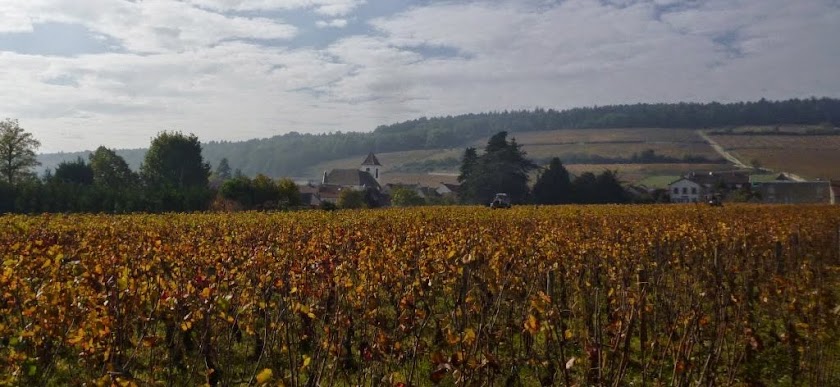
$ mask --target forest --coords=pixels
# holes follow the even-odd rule
[[[223,158],[227,159],[233,169],[238,169],[245,175],[254,176],[260,173],[270,176],[301,176],[307,167],[324,161],[364,154],[371,151],[379,153],[423,149],[462,147],[471,142],[488,138],[495,133],[505,131],[512,135],[523,132],[578,128],[690,128],[724,130],[729,127],[752,125],[821,125],[829,128],[840,126],[840,99],[824,98],[811,98],[780,101],[761,100],[752,102],[720,103],[646,103],[576,108],[565,110],[541,109],[493,112],[430,118],[425,117],[375,128],[372,132],[337,132],[322,134],[310,134],[291,132],[273,137],[239,142],[217,141],[202,142],[203,157],[213,166]],[[86,158],[89,152],[40,155],[43,168],[53,167],[62,161],[74,160],[79,156]],[[145,153],[142,149],[116,150],[134,170],[139,168]],[[293,128],[278,128],[278,132],[288,130]]]

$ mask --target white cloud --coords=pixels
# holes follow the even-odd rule
[[[33,0],[26,2],[0,3],[0,12],[7,12],[12,15],[10,24],[14,30],[32,29],[32,23],[57,22],[80,24],[95,32],[114,38],[130,51],[153,52],[178,51],[217,44],[222,41],[239,38],[288,39],[295,35],[296,27],[269,19],[259,18],[233,17],[197,8],[181,2],[161,0],[152,0],[140,2],[98,0],[79,1],[60,0]]]
[[[320,20],[315,23],[318,28],[343,28],[347,26],[348,22],[346,19],[333,19],[328,21],[326,20]]]
[[[365,0],[186,0],[190,3],[202,7],[219,11],[249,11],[272,10],[311,9],[320,14],[330,16],[338,16],[345,15],[351,12],[356,8],[366,2]]]
[[[309,9],[324,15],[320,27],[340,27],[348,19],[329,15],[359,6],[359,1],[192,0],[188,3],[156,1],[133,2],[96,0],[82,2],[35,0],[24,2],[0,1],[1,31],[27,31],[35,23],[50,21],[81,24],[94,32],[118,40],[127,52],[65,57],[51,57],[0,52],[0,105],[4,116],[16,117],[44,143],[43,151],[84,149],[104,145],[115,147],[145,147],[158,130],[177,129],[195,133],[203,140],[261,138],[288,131],[369,130],[380,124],[427,116],[534,107],[562,108],[597,104],[693,100],[697,101],[820,96],[840,97],[840,80],[835,73],[840,50],[833,37],[840,35],[840,9],[829,0],[712,0],[683,7],[660,0],[636,0],[614,5],[595,0],[442,2],[416,7],[371,21],[374,33],[340,37],[325,48],[293,48],[294,27],[272,19],[237,17],[223,12],[240,10]],[[287,47],[273,47],[246,42],[264,38],[281,39]]]

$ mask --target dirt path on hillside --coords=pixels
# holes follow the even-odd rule
[[[732,162],[736,167],[746,169],[751,169],[753,168],[743,163],[737,158],[726,150],[715,141],[708,136],[703,130],[697,130],[698,135],[702,137],[713,149],[728,161]],[[782,172],[794,181],[805,181],[807,180],[795,174],[787,172]],[[774,172],[776,171],[766,168],[759,168],[763,171],[768,172]]]
[[[736,167],[741,168],[750,169],[751,167],[743,163],[737,158],[733,155],[727,151],[715,141],[708,136],[705,132],[701,130],[696,130],[697,134],[703,138],[715,151],[728,161],[733,163]]]

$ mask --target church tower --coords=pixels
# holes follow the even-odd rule
[[[367,172],[381,185],[381,171],[382,165],[374,154],[375,153],[371,152],[362,163],[360,167],[360,171]]]

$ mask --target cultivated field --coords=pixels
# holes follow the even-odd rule
[[[840,179],[840,136],[823,136],[819,135],[809,136],[735,135],[713,135],[713,139],[744,163],[750,164],[752,160],[757,160],[763,167],[778,171],[791,172],[809,178]]]
[[[689,155],[700,156],[713,160],[721,158],[694,130],[642,128],[637,129],[574,129],[511,134],[532,159],[546,160],[552,157],[559,157],[563,160],[572,160],[576,158],[597,156],[615,158],[629,158],[650,148],[658,155],[679,158]],[[453,160],[458,161],[447,168],[434,169],[435,172],[456,172],[464,149],[458,148],[419,150],[399,152],[376,153],[383,166],[383,179],[389,183],[414,183],[431,181],[435,186],[439,179],[422,172],[393,171],[405,166],[430,161]],[[605,169],[619,170],[626,181],[633,182],[653,174],[680,174],[693,170],[711,171],[731,168],[723,164],[570,164],[565,166],[574,173],[589,171],[599,173]],[[309,175],[319,177],[326,171],[338,168],[356,168],[366,155],[361,155],[320,163],[309,168]],[[481,151],[486,144],[486,138],[470,145]]]
[[[576,157],[585,156],[597,156],[629,159],[635,154],[639,154],[649,149],[654,151],[658,155],[679,158],[686,156],[703,156],[710,160],[722,158],[706,143],[644,143],[640,142],[630,143],[598,142],[596,143],[561,144],[542,145],[534,144],[523,145],[522,149],[526,151],[529,157],[537,159],[547,159],[553,157],[559,157],[563,159],[572,160]]]
[[[831,206],[668,206],[524,206],[500,212],[474,206],[329,212],[137,215],[122,216],[84,215],[0,216],[0,385],[196,385],[387,386],[686,385],[840,385],[840,331],[838,309],[840,282],[840,208]]]
[[[597,174],[606,170],[617,171],[620,181],[631,183],[636,183],[648,177],[655,176],[681,176],[689,172],[729,171],[733,169],[732,165],[722,164],[573,164],[565,166],[569,172],[575,175],[579,175],[585,172],[591,172]]]

